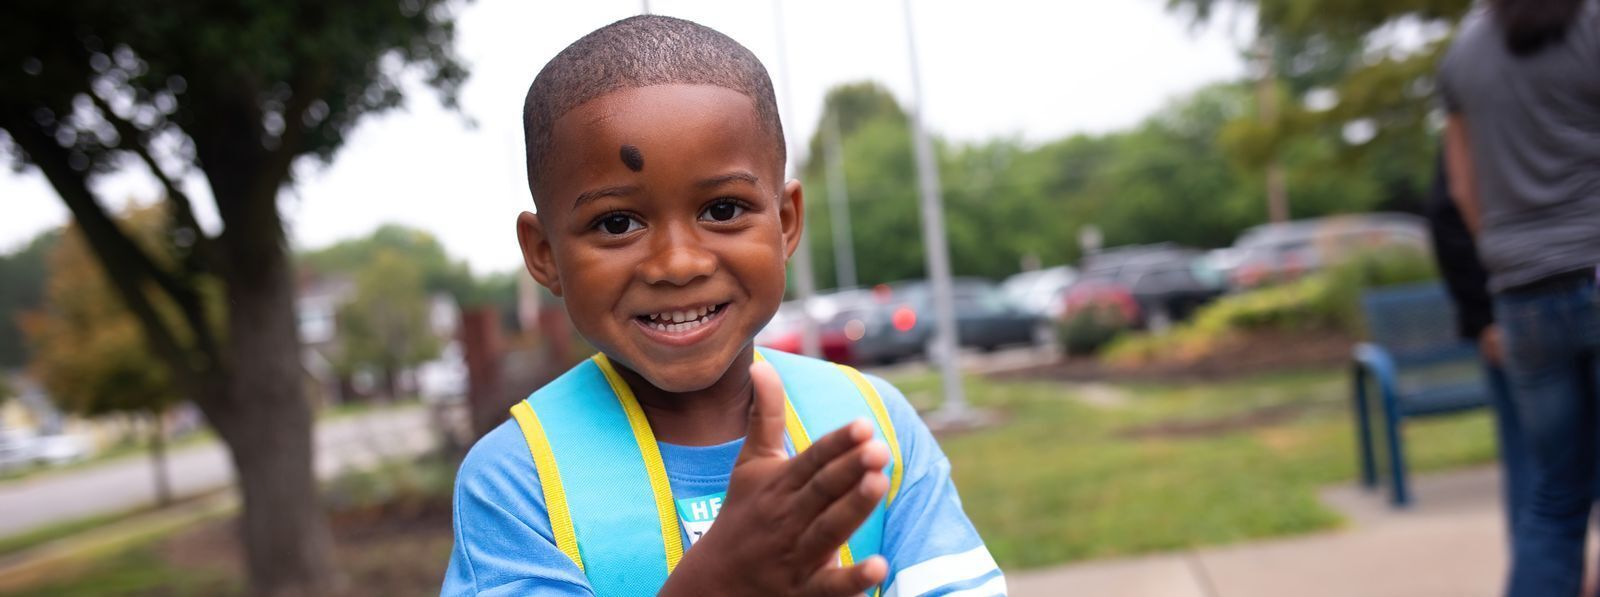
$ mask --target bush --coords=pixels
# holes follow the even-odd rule
[[[1090,304],[1076,309],[1057,325],[1057,338],[1064,353],[1070,355],[1090,355],[1097,352],[1129,327],[1129,322],[1117,306],[1105,304]]]
[[[1194,360],[1230,340],[1253,331],[1279,331],[1295,333],[1341,333],[1356,336],[1364,329],[1359,298],[1364,289],[1436,279],[1437,271],[1429,253],[1412,249],[1390,249],[1359,254],[1340,264],[1288,283],[1227,296],[1201,308],[1192,319],[1163,336],[1141,334],[1125,336],[1107,346],[1104,355],[1108,361],[1125,367],[1155,360]]]

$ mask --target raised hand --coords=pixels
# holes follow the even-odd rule
[[[751,365],[754,395],[746,439],[732,473],[727,498],[712,529],[687,552],[661,591],[662,595],[778,595],[837,596],[858,595],[886,579],[887,563],[877,555],[847,568],[837,566],[838,549],[868,517],[887,490],[888,480],[882,471],[889,458],[887,447],[873,439],[872,425],[863,420],[856,421],[815,441],[808,450],[790,459],[785,448],[783,387],[775,371],[766,362]]]

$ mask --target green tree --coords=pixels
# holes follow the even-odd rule
[[[1217,17],[1223,5],[1250,8],[1257,14],[1257,35],[1272,47],[1272,71],[1278,79],[1277,93],[1286,100],[1270,119],[1254,114],[1236,119],[1222,136],[1223,147],[1242,163],[1258,169],[1276,156],[1294,153],[1294,146],[1316,138],[1324,145],[1318,159],[1324,171],[1369,176],[1383,193],[1382,207],[1419,210],[1432,171],[1436,128],[1431,122],[1435,69],[1451,37],[1443,35],[1429,36],[1426,32],[1450,29],[1472,6],[1471,0],[1400,0],[1389,2],[1344,2],[1336,0],[1169,0],[1169,6],[1204,24]],[[1394,33],[1403,30],[1424,32],[1420,43]],[[1305,101],[1314,90],[1331,102],[1331,106]],[[1289,186],[1298,206],[1299,196],[1291,179]]]
[[[329,532],[317,506],[312,460],[312,408],[303,395],[294,304],[294,276],[277,199],[302,159],[330,161],[360,118],[401,105],[403,75],[417,72],[451,104],[465,71],[453,53],[452,4],[439,0],[323,2],[242,0],[152,5],[82,0],[24,0],[10,4],[0,27],[0,119],[6,154],[21,167],[36,168],[64,201],[113,287],[138,322],[143,340],[184,396],[195,402],[229,448],[243,501],[242,533],[251,588],[258,594],[327,594],[333,578]],[[108,215],[91,182],[100,174],[140,168],[163,184],[171,214],[160,248],[142,248]],[[223,231],[211,236],[196,223],[184,182],[193,173],[216,203]],[[205,312],[201,289],[208,279],[223,285],[224,324],[212,324]],[[163,317],[154,297],[170,302],[176,317]],[[170,252],[171,267],[151,253]]]
[[[0,314],[4,314],[0,320],[0,368],[19,367],[26,363],[28,355],[26,345],[13,315],[39,307],[43,296],[46,256],[59,238],[59,231],[52,230],[41,234],[13,254],[0,256]]]
[[[341,367],[347,371],[369,368],[381,371],[386,395],[396,399],[397,380],[400,372],[437,356],[441,347],[429,324],[429,298],[422,268],[394,249],[380,249],[369,264],[356,275],[354,297],[338,313],[341,343]]]
[[[388,252],[409,262],[419,270],[424,289],[428,291],[449,293],[459,302],[466,304],[475,296],[476,284],[467,265],[463,262],[452,259],[433,235],[426,231],[396,224],[384,224],[366,237],[342,241],[328,247],[304,253],[300,258],[301,265],[313,272],[353,275],[370,266],[380,254]]]
[[[33,354],[29,367],[61,409],[89,417],[111,414],[138,415],[149,422],[152,468],[158,501],[164,505],[173,499],[165,455],[165,435],[162,417],[179,398],[167,368],[148,352],[139,323],[116,298],[100,266],[95,262],[78,227],[70,226],[49,254],[45,302],[43,307],[20,318]],[[166,217],[158,206],[132,210],[120,223],[141,244],[153,244]],[[168,318],[175,313],[170,302],[153,297],[154,307]]]
[[[841,85],[827,92],[821,122],[836,122],[840,132],[855,255],[859,282],[869,284],[922,277],[924,269],[910,131],[905,111],[885,88],[871,81]],[[829,211],[830,206],[825,173],[825,140],[820,128],[810,141],[810,157],[800,171],[807,190],[807,230],[812,236],[813,261],[818,280],[836,280]]]

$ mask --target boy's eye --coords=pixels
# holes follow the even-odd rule
[[[732,201],[723,200],[717,202],[706,208],[702,215],[702,219],[709,219],[713,221],[724,222],[728,221],[740,215],[745,211],[744,207]]]
[[[596,224],[596,227],[609,234],[615,235],[619,235],[627,233],[642,227],[636,218],[623,214],[612,214],[601,218]]]

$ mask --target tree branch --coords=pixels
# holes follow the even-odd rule
[[[131,148],[127,149],[137,155],[162,185],[173,208],[175,218],[181,226],[191,229],[195,235],[195,253],[199,256],[202,264],[209,268],[214,268],[215,264],[212,260],[210,244],[213,240],[205,234],[194,215],[191,202],[186,194],[164,171],[155,160],[146,145],[148,134],[114,112],[110,105],[95,93],[89,91],[88,95],[107,121],[111,123],[121,137],[131,141]]]
[[[175,211],[174,215],[182,225],[191,229],[195,235],[195,251],[203,263],[210,264],[209,241],[195,219],[188,198],[166,174],[155,160],[146,145],[148,135],[115,113],[106,101],[90,91],[89,96],[107,121],[111,123],[134,153],[138,155],[152,173],[162,184]],[[217,354],[216,338],[207,319],[201,298],[192,285],[182,283],[150,261],[151,276],[168,294],[178,306],[194,335],[201,352],[210,355]]]
[[[302,67],[303,76],[299,77],[291,87],[292,94],[284,109],[285,130],[277,148],[271,152],[261,173],[265,181],[275,181],[279,184],[288,178],[294,158],[302,153],[302,144],[308,127],[304,122],[304,116],[310,105],[321,96],[327,85],[331,75],[330,67],[321,62]],[[271,192],[275,195],[278,189],[275,184]]]
[[[144,279],[155,280],[159,271],[148,255],[123,233],[95,199],[88,187],[84,176],[70,168],[68,151],[58,145],[53,137],[26,120],[21,111],[0,111],[0,126],[42,171],[74,216],[90,248],[100,261],[107,276],[143,329],[153,352],[167,362],[179,384],[197,399],[205,399],[203,393],[195,391],[201,385],[207,369],[220,363],[214,350],[201,355],[208,362],[195,360],[195,355],[181,343],[156,310],[144,292]]]

